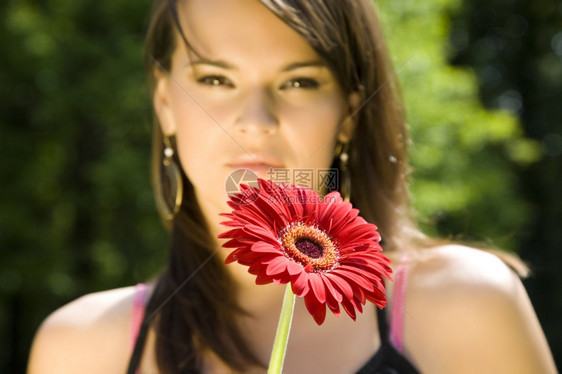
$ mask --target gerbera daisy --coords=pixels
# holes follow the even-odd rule
[[[367,299],[382,309],[386,305],[386,298],[383,277],[390,279],[390,261],[381,253],[380,236],[375,225],[367,222],[358,215],[359,211],[343,200],[338,192],[331,192],[322,198],[313,190],[258,179],[258,187],[241,186],[241,192],[230,196],[228,203],[233,212],[220,214],[228,219],[223,225],[232,228],[218,237],[230,239],[222,247],[234,249],[226,259],[226,263],[238,262],[249,267],[248,271],[256,276],[256,284],[281,284],[290,283],[293,293],[304,298],[305,305],[318,325],[322,324],[325,318],[326,306],[336,315],[340,315],[340,304],[352,319],[356,320],[356,309],[360,314]]]

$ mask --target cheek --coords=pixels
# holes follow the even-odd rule
[[[297,107],[293,106],[286,108],[284,118],[288,133],[287,137],[290,141],[293,148],[302,162],[307,162],[314,167],[329,167],[331,163],[336,140],[336,136],[344,118],[344,107],[342,99],[338,97],[334,97],[327,100],[318,101],[312,105]]]
[[[211,95],[195,85],[185,84],[175,87],[173,93],[173,103],[174,111],[177,127],[177,138],[194,144],[195,148],[201,148],[209,151],[213,149],[209,146],[216,142],[223,142],[230,137],[224,131],[232,132],[229,125],[232,121],[234,111],[236,107],[231,100],[224,100],[219,97]]]
[[[174,88],[172,102],[174,117],[176,125],[176,139],[179,157],[184,171],[193,184],[198,184],[200,180],[206,178],[208,173],[205,173],[205,164],[212,161],[213,154],[212,149],[209,145],[216,142],[216,128],[218,127],[212,116],[207,113],[206,106],[186,93],[181,87]]]
[[[344,102],[340,95],[332,93],[330,94],[320,95],[311,99],[288,103],[284,109],[284,115],[285,119],[289,120],[293,123],[299,123],[307,130],[320,136],[322,135],[327,136],[333,135],[343,120],[345,111]]]

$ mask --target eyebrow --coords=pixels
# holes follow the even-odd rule
[[[190,61],[184,65],[188,67],[193,67],[199,65],[209,65],[225,69],[232,70],[238,70],[237,67],[225,61],[221,60],[198,59],[194,61]],[[284,72],[289,72],[301,68],[311,67],[320,68],[327,68],[326,62],[319,60],[312,60],[314,61],[309,61],[293,63],[288,65],[280,70]]]
[[[294,63],[288,65],[282,69],[283,72],[287,72],[301,68],[309,67],[326,68],[327,68],[327,64],[320,60],[313,60],[315,61],[310,61]]]
[[[209,65],[225,69],[232,70],[236,70],[238,69],[234,66],[225,61],[221,60],[220,60],[198,59],[200,60],[190,61],[185,64],[185,66],[189,67],[193,67],[199,65]]]

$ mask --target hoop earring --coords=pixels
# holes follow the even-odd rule
[[[164,145],[160,184],[160,190],[157,195],[158,199],[157,203],[162,216],[167,222],[173,221],[181,206],[183,197],[183,183],[180,170],[173,157],[175,154],[168,137],[164,136],[163,139]]]
[[[348,171],[349,149],[349,143],[342,143],[338,142],[335,151],[335,157],[338,161],[338,166],[340,174],[340,193],[344,201],[348,202],[350,201],[351,185],[351,181],[350,176]]]

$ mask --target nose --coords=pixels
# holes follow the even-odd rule
[[[275,100],[272,94],[266,88],[255,88],[246,93],[241,101],[239,114],[236,120],[235,125],[236,129],[239,133],[256,135],[263,134],[272,134],[277,130],[279,123],[276,113],[276,109]]]

